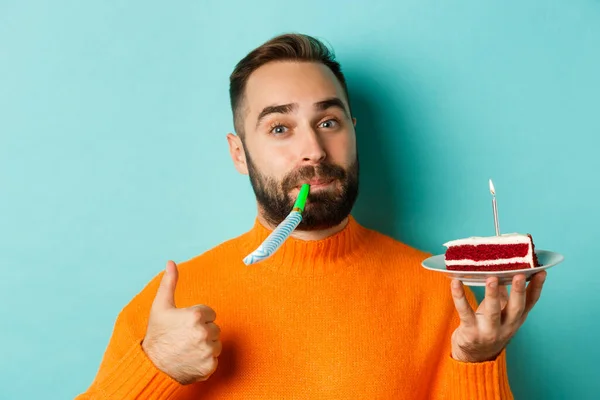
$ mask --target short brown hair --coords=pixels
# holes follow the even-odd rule
[[[230,76],[230,99],[234,122],[234,127],[239,136],[243,138],[243,118],[240,110],[244,95],[245,88],[250,75],[258,68],[270,62],[279,61],[293,61],[316,62],[321,63],[328,67],[338,79],[344,91],[348,105],[350,102],[346,82],[339,63],[335,59],[335,55],[332,49],[328,48],[324,43],[313,37],[303,34],[284,34],[275,37],[253,50],[242,59],[238,63]]]

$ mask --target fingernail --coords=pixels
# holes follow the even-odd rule
[[[456,280],[453,280],[452,282],[452,286],[455,290],[456,289],[460,288],[460,281]]]
[[[524,286],[524,281],[523,279],[519,279],[516,281],[516,285],[520,288]]]
[[[498,282],[494,280],[495,281],[490,282],[490,288],[496,288],[498,286]]]

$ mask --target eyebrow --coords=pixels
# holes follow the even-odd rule
[[[278,105],[268,106],[263,109],[258,116],[256,127],[258,127],[263,119],[267,116],[271,114],[288,114],[295,110],[299,106],[295,103],[290,104]]]
[[[292,103],[288,104],[267,106],[259,113],[257,120],[256,127],[258,127],[264,118],[271,114],[288,114],[294,111],[298,108],[298,103]],[[346,116],[348,116],[345,106],[342,100],[336,97],[332,97],[318,102],[314,104],[315,109],[319,111],[324,111],[330,108],[338,108],[343,111]]]
[[[338,108],[342,111],[343,111],[346,117],[348,117],[349,116],[345,106],[342,100],[336,97],[334,97],[315,103],[315,108],[320,111],[324,111],[330,108]]]

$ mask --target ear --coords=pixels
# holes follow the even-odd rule
[[[354,118],[352,118],[352,121],[355,128],[356,126],[357,120],[354,116]]]
[[[230,155],[234,163],[236,170],[242,174],[247,175],[248,171],[245,154],[243,147],[243,144],[239,136],[235,135],[232,133],[227,133],[227,140],[228,142]]]

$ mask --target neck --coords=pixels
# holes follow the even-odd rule
[[[348,222],[348,216],[340,224],[327,228],[323,229],[313,230],[301,230],[297,229],[292,232],[291,236],[300,240],[309,241],[317,240],[321,240],[331,236],[339,232],[344,229]],[[259,209],[257,218],[260,223],[269,229],[274,230],[277,226],[268,222],[264,217],[262,210]]]

